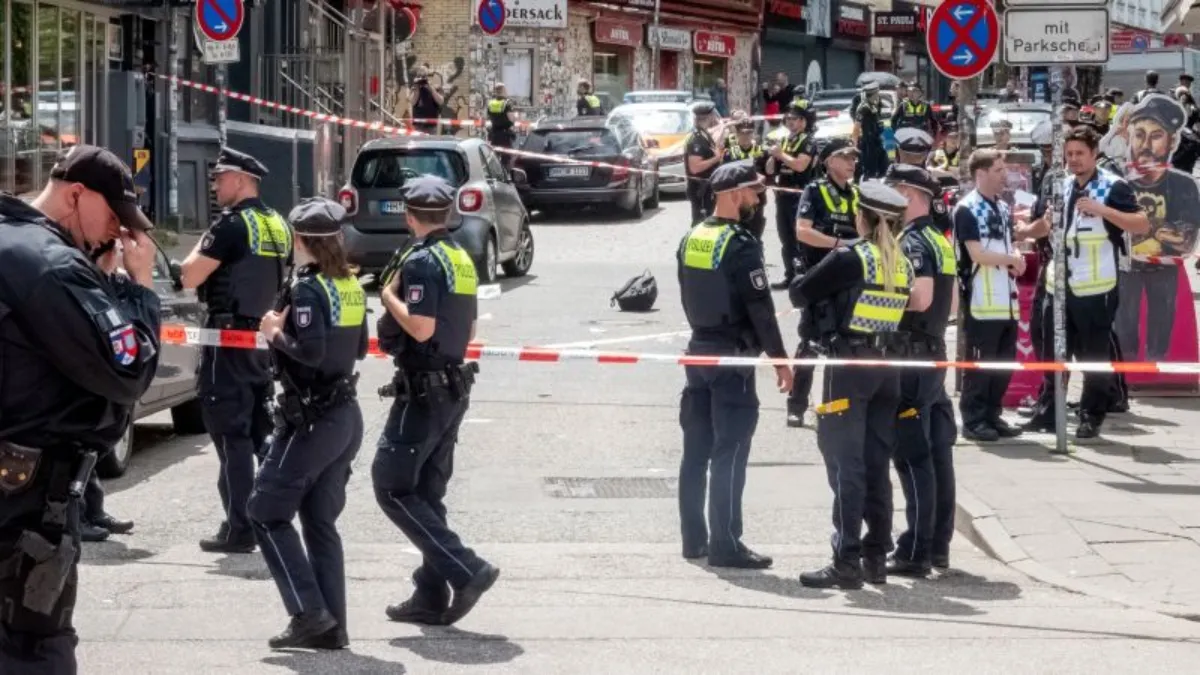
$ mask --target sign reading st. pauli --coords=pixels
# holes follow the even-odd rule
[[[1200,189],[1194,176],[1171,167],[1170,160],[1180,141],[1187,115],[1179,102],[1167,95],[1150,95],[1137,104],[1125,103],[1118,111],[1108,135],[1103,139],[1101,149],[1106,155],[1121,162],[1126,176],[1151,222],[1150,233],[1131,238],[1131,253],[1136,256],[1186,256],[1195,251],[1200,227]],[[1115,328],[1125,361],[1192,362],[1200,360],[1194,304],[1188,271],[1192,261],[1181,264],[1157,264],[1135,260],[1120,274],[1118,311]],[[1196,375],[1127,374],[1129,388],[1144,393],[1200,393],[1200,380]]]

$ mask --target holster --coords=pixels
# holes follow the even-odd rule
[[[280,426],[280,420],[293,428],[312,424],[331,410],[357,397],[356,386],[359,374],[355,373],[337,380],[328,385],[301,390],[293,388],[285,388],[284,392],[277,397],[277,405],[274,412],[276,426]]]

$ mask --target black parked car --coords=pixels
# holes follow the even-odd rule
[[[616,166],[598,166],[519,156],[513,165],[524,170],[525,181],[516,183],[523,202],[529,208],[546,212],[571,206],[614,204],[633,218],[641,218],[646,207],[657,208],[660,199],[657,174],[631,170],[657,171],[657,160],[647,152],[646,143],[628,120],[607,120],[602,116],[557,120],[542,120],[531,130],[522,148],[528,152]]]

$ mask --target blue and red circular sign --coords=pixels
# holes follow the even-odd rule
[[[236,38],[244,22],[245,14],[243,0],[196,0],[195,19],[200,31],[207,39],[218,42],[226,41]]]
[[[488,35],[496,35],[503,29],[506,21],[506,8],[503,0],[481,0],[479,4],[477,15],[479,24],[482,31]]]
[[[995,59],[999,44],[999,24],[996,12],[988,0],[946,0],[933,11],[926,34],[927,51],[933,64],[946,76],[953,79],[967,79],[981,74]]]

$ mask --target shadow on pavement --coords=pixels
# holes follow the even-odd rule
[[[923,614],[962,617],[983,615],[984,612],[970,605],[940,596],[934,584],[928,584],[917,582],[910,588],[891,583],[878,586],[867,585],[863,590],[844,592],[849,607],[869,611],[894,612],[904,614]]]
[[[452,627],[437,627],[421,626],[422,636],[397,638],[390,641],[391,646],[408,650],[426,660],[459,665],[490,665],[511,662],[526,652],[521,646],[511,641],[506,636],[475,633]]]
[[[1052,455],[1047,451],[1052,447],[1052,438],[1049,445],[1031,442],[1001,445],[993,444],[980,444],[974,447],[981,452],[1003,459],[1020,460],[1029,460],[1039,462],[1067,462],[1066,458],[1062,456]]]
[[[386,673],[390,675],[401,675],[407,672],[403,664],[354,653],[351,649],[332,652],[288,652],[264,658],[260,661],[265,664],[287,668],[296,673],[307,675],[339,675],[349,673]]]
[[[135,486],[178,463],[200,454],[210,442],[208,435],[176,435],[171,424],[136,424],[135,428],[134,443],[134,451],[128,472],[121,477],[104,481],[105,494],[116,494]]]
[[[271,574],[260,554],[256,552],[251,554],[245,554],[225,555],[216,560],[216,567],[207,571],[207,573],[255,581],[267,581],[272,580]]]
[[[534,282],[538,279],[538,275],[534,274],[527,274],[520,277],[512,277],[502,276],[498,277],[497,282],[501,288],[501,293],[508,293]]]
[[[1200,485],[1178,485],[1147,483],[1133,483],[1099,482],[1100,485],[1135,494],[1156,495],[1167,495],[1200,496]]]
[[[83,544],[80,565],[98,566],[119,565],[134,561],[144,560],[153,557],[156,553],[149,550],[129,547],[124,543],[118,540],[111,539],[103,542],[91,542]]]
[[[1021,596],[1021,588],[1017,584],[1004,581],[998,582],[957,569],[951,569],[919,584],[923,587],[928,586],[942,596],[969,600],[990,601],[1009,601]]]
[[[1131,458],[1135,463],[1152,464],[1195,463],[1197,459],[1178,454],[1158,447],[1103,444],[1095,444],[1088,442],[1080,442],[1079,445],[1102,455],[1124,458]]]
[[[802,586],[796,578],[781,577],[773,573],[762,571],[710,567],[698,560],[688,562],[730,584],[743,589],[789,598],[811,600],[827,599],[833,593],[820,589],[812,589]]]

